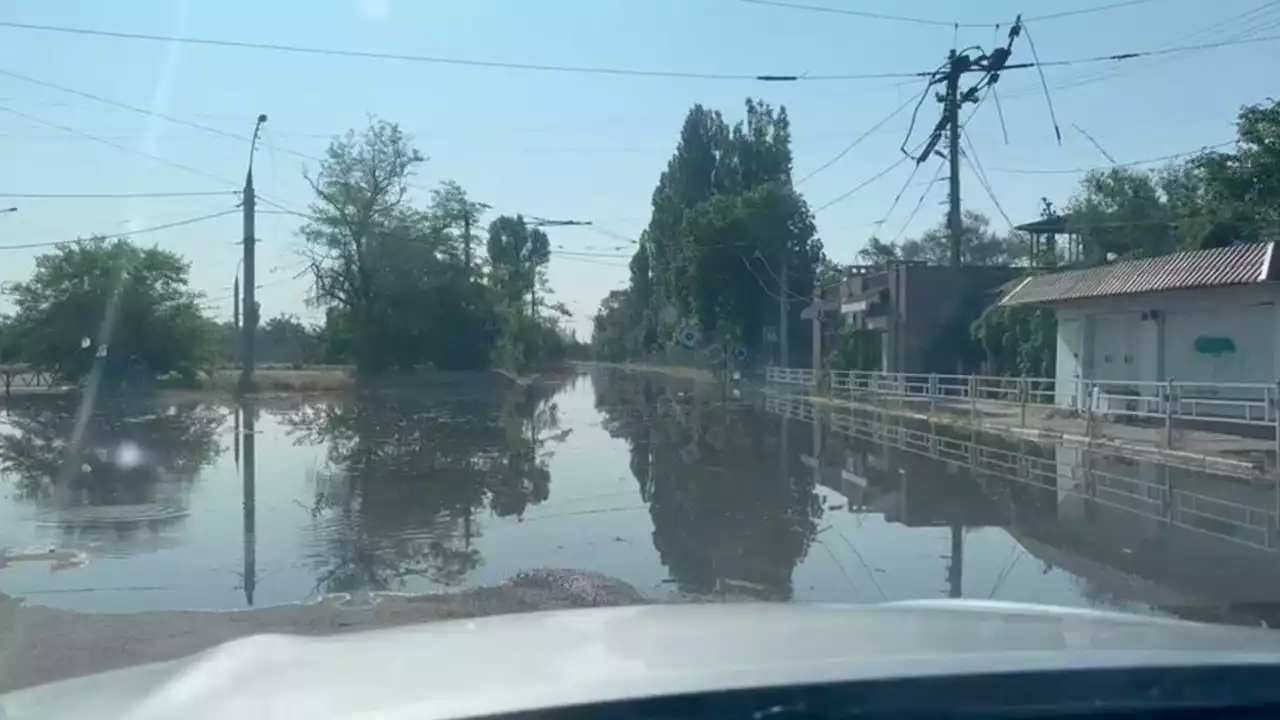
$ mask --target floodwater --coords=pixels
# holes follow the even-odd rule
[[[903,422],[871,411],[824,410],[786,396],[726,397],[719,388],[655,375],[599,370],[554,383],[517,388],[478,378],[411,390],[328,397],[258,399],[252,408],[214,402],[100,402],[76,442],[75,404],[59,398],[16,398],[0,422],[0,547],[11,561],[0,569],[0,593],[50,607],[102,613],[176,609],[230,610],[309,601],[334,593],[439,592],[501,583],[523,569],[556,568],[597,571],[626,581],[651,600],[761,600],[854,602],[951,597],[1021,601],[1274,626],[1280,616],[1280,565],[1276,490],[1233,478]]]

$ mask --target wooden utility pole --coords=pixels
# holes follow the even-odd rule
[[[255,268],[255,213],[256,199],[252,171],[253,155],[262,125],[268,120],[266,114],[259,114],[252,137],[243,195],[243,261],[244,265],[243,308],[244,319],[242,331],[242,367],[239,382],[240,392],[252,392],[254,367],[256,359],[255,339],[258,322],[258,314],[255,292],[256,277]]]

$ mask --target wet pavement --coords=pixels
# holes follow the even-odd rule
[[[715,386],[649,373],[600,370],[561,382],[517,388],[478,378],[409,391],[260,399],[250,408],[208,401],[101,403],[75,444],[73,407],[62,397],[15,398],[0,434],[0,545],[9,561],[0,570],[0,594],[36,607],[90,614],[261,608],[336,598],[360,607],[379,593],[443,593],[501,585],[524,570],[565,567],[618,578],[647,601],[774,600],[856,602],[945,597],[992,598],[1251,624],[1280,622],[1280,561],[1274,488],[1148,462],[943,428],[863,410],[818,407],[788,396],[730,398]]]

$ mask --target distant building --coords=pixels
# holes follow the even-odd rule
[[[1085,380],[1109,381],[1108,393],[1130,382],[1136,395],[1159,396],[1157,381],[1171,380],[1194,383],[1273,383],[1280,375],[1280,310],[1276,309],[1280,294],[1275,243],[1257,243],[1185,252],[1024,278],[999,301],[1003,307],[1040,306],[1054,308],[1057,317],[1056,404],[1067,407],[1085,407]],[[1242,400],[1257,394],[1241,388]],[[1234,391],[1223,389],[1217,392],[1227,397]]]
[[[922,373],[952,373],[977,371],[971,351],[970,326],[998,296],[993,291],[1019,276],[1025,269],[1005,267],[968,266],[961,267],[933,266],[915,263],[896,263],[882,269],[858,268],[838,288],[839,315],[843,322],[860,329],[874,331],[879,338],[880,352],[879,370],[885,372]]]

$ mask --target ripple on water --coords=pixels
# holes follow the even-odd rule
[[[36,520],[37,524],[48,526],[86,526],[157,522],[181,518],[188,515],[189,511],[184,508],[168,505],[152,503],[142,504],[93,506],[76,507],[42,513]]]

